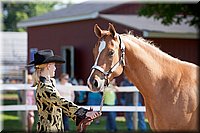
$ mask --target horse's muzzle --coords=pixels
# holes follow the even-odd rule
[[[91,78],[87,80],[89,81],[87,82],[89,89],[93,92],[98,92],[104,89],[105,81],[105,79],[95,78]]]

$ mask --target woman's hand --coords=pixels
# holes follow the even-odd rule
[[[82,133],[85,132],[87,126],[91,124],[92,121],[93,123],[93,120],[102,115],[102,113],[94,111],[93,110],[91,107],[89,111],[88,109],[88,112],[86,114],[86,118],[80,122],[77,129],[78,133]]]
[[[89,109],[91,110],[86,113],[86,118],[88,119],[88,123],[87,121],[86,125],[90,125],[92,123],[90,122],[94,122],[92,121],[103,114],[102,113],[94,111],[91,111],[94,109]]]
[[[93,111],[89,111],[86,113],[86,117],[87,117],[93,120],[94,119],[102,115],[101,114],[100,112]]]

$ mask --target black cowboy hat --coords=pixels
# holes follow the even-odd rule
[[[65,63],[65,61],[62,57],[54,55],[53,51],[48,49],[44,49],[46,50],[41,50],[37,51],[34,55],[34,61],[30,62],[29,65],[36,65],[34,66],[47,63],[53,62],[61,64],[61,63]]]

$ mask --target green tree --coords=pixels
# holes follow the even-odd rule
[[[23,20],[25,20],[31,17],[43,14],[44,13],[51,11],[56,3],[55,2],[41,3],[18,3],[4,2],[6,3],[2,3],[3,7],[3,13],[2,11],[3,17],[3,31],[25,31],[25,29],[23,28],[19,28],[17,27],[17,23]]]
[[[199,18],[200,13],[199,2],[197,3],[188,3],[190,4],[185,3],[181,3],[165,4],[146,4],[139,10],[139,14],[140,16],[153,17],[153,18],[159,20],[159,18],[164,25],[169,25],[173,23],[180,24],[183,20],[187,20],[185,22],[192,26],[200,27],[200,16]]]

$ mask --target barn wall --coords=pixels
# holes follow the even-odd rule
[[[79,22],[75,22],[66,24],[61,24],[51,25],[36,27],[29,28],[29,48],[31,48],[35,47],[41,49],[53,49],[56,55],[61,55],[61,47],[65,46],[69,46],[73,45],[75,49],[75,75],[79,77],[85,76],[88,69],[85,67],[91,62],[92,56],[91,49],[92,51],[92,45],[94,41],[93,26],[93,24],[89,23],[87,22],[89,21],[85,21],[80,24]],[[57,77],[60,75],[61,71],[61,67],[58,67],[56,75]],[[89,54],[85,55],[85,52]],[[85,74],[81,73],[85,71]]]
[[[184,61],[186,61],[197,64],[199,63],[199,56],[198,52],[199,40],[197,39],[183,39],[165,38],[152,38],[149,40],[153,40],[156,46],[157,46],[163,51],[174,57]]]

